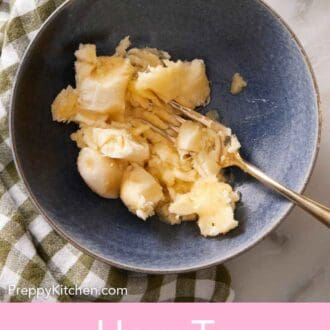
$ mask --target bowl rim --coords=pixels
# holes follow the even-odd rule
[[[18,86],[17,82],[25,65],[24,65],[28,54],[46,27],[55,19],[58,14],[74,0],[66,0],[46,19],[37,32],[35,36],[26,49],[23,55],[14,79],[12,94],[10,99],[9,114],[9,134],[12,145],[12,150],[14,162],[19,175],[25,186],[32,202],[51,227],[62,237],[71,244],[84,253],[108,265],[130,271],[151,274],[175,274],[193,272],[218,265],[237,257],[251,249],[267,237],[273,230],[277,228],[293,209],[295,205],[290,201],[287,208],[273,224],[268,227],[255,239],[251,240],[250,244],[242,248],[236,248],[231,254],[220,259],[189,267],[177,267],[169,269],[141,267],[127,264],[112,260],[104,257],[77,242],[51,218],[41,206],[33,193],[26,177],[23,172],[20,159],[17,152],[14,130],[14,115],[15,101],[18,90]],[[302,188],[296,191],[300,193],[304,192],[313,172],[319,152],[321,139],[322,124],[323,118],[319,88],[313,68],[309,58],[302,44],[287,22],[269,5],[264,2],[266,0],[254,0],[266,9],[288,32],[296,44],[304,60],[314,86],[313,87],[316,98],[317,112],[317,139],[310,165],[302,184]]]

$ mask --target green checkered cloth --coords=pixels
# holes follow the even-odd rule
[[[188,274],[170,275],[150,275],[133,273],[117,269],[84,254],[62,238],[55,232],[38,212],[28,197],[23,184],[16,171],[12,156],[8,130],[8,112],[12,86],[16,70],[26,48],[45,19],[64,1],[60,0],[0,0],[0,38],[1,48],[0,71],[0,301],[20,302],[25,301],[44,301],[48,302],[63,301],[130,301],[134,302],[197,301],[227,301],[232,299],[233,293],[230,287],[230,276],[223,265]],[[48,294],[43,290],[28,294],[24,289],[54,289]],[[65,288],[76,288],[74,292],[64,292]],[[105,293],[102,288],[112,289]]]

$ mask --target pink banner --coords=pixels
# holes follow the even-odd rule
[[[287,330],[297,330],[329,330],[329,319],[330,306],[325,304],[202,304],[4,304],[0,305],[0,330],[20,330],[24,329],[31,330],[97,330]]]

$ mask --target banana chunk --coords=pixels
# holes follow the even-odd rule
[[[178,149],[185,151],[199,152],[202,148],[202,139],[203,133],[201,125],[197,123],[190,121],[186,121],[181,125],[178,136],[176,142]]]
[[[116,159],[121,159],[134,162],[142,162],[149,158],[149,145],[146,143],[135,139],[132,134],[125,129],[115,128],[106,128],[84,127],[74,134],[79,136],[79,143],[83,142],[87,146],[99,151],[102,155]]]
[[[85,182],[90,188],[92,190],[104,198],[115,199],[119,197],[121,182],[123,174],[123,165],[120,161],[106,157],[91,148],[82,148],[79,154],[77,164],[79,173]]]
[[[68,122],[72,121],[75,117],[77,113],[78,93],[70,86],[66,87],[68,88],[62,90],[57,96],[54,101],[51,107],[52,115],[54,121],[63,122]]]
[[[124,175],[121,187],[120,196],[122,200],[131,212],[135,214],[140,218],[144,220],[151,216],[155,214],[155,209],[157,205],[164,197],[160,184],[156,181],[154,177],[141,167],[136,165],[134,165],[127,168]]]
[[[76,69],[76,78],[77,88],[79,92],[79,104],[82,108],[100,113],[105,113],[115,120],[123,118],[126,106],[125,104],[126,90],[134,70],[129,60],[122,57],[114,56],[106,56],[94,58],[95,57],[89,54],[93,51],[84,49],[85,46],[81,46],[80,50],[76,52],[77,60],[75,65]]]
[[[186,194],[178,195],[169,208],[169,212],[184,216],[192,214],[190,213],[195,213],[199,216],[198,223],[202,236],[216,236],[220,234],[224,234],[236,227],[237,227],[238,223],[234,218],[233,205],[238,199],[237,194],[233,192],[231,186],[225,183],[219,182],[216,178],[210,177],[208,178],[202,178],[196,181],[190,192]]]
[[[244,79],[239,73],[235,73],[233,77],[232,76],[231,91],[230,89],[231,94],[235,95],[240,94],[243,90],[243,89],[247,87],[247,83]]]
[[[145,72],[140,72],[135,83],[135,90],[143,97],[155,99],[150,96],[151,92],[167,104],[170,100],[175,100],[188,107],[193,108],[203,105],[208,102],[210,91],[209,82],[206,76],[205,63],[201,60],[197,60],[197,59],[190,62],[185,62],[181,61],[173,62],[169,60],[163,60],[164,66],[149,67],[149,70]]]

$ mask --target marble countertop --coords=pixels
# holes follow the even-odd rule
[[[232,275],[233,285],[235,292],[235,301],[297,302],[330,301],[330,231],[304,212],[295,208],[279,227],[261,243],[247,252],[227,263]],[[329,206],[330,202],[330,182],[329,178],[330,162],[330,24],[330,0],[266,0],[265,2],[278,12],[291,27],[302,43],[309,56],[316,74],[320,90],[323,113],[323,120],[322,137],[319,156],[311,179],[304,194]]]

